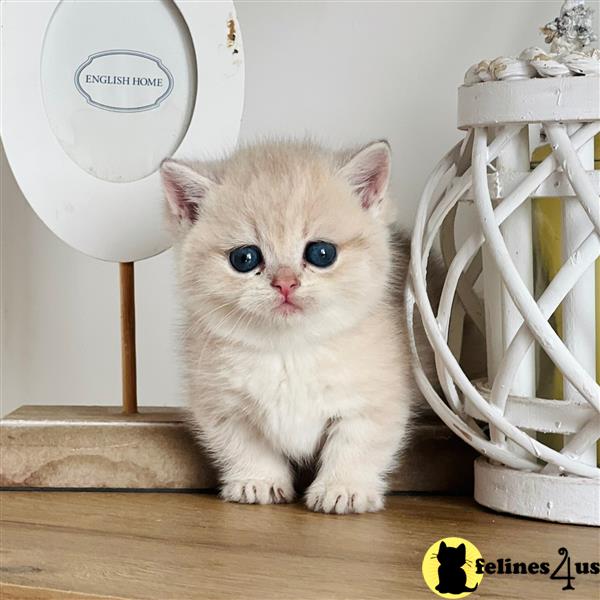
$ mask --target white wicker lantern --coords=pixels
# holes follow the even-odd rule
[[[453,431],[482,454],[475,464],[475,500],[496,510],[560,522],[600,524],[600,470],[597,466],[596,444],[600,436],[600,386],[597,381],[595,347],[597,333],[594,262],[600,257],[600,171],[594,171],[594,136],[600,133],[600,52],[588,46],[595,38],[591,28],[591,10],[578,0],[563,3],[560,17],[543,28],[552,51],[530,48],[517,57],[482,62],[469,69],[458,95],[458,125],[467,136],[438,163],[423,192],[412,240],[411,278],[406,307],[410,325],[416,305],[435,355],[438,377],[445,399],[440,396],[416,361],[417,382],[432,408]],[[562,205],[562,266],[543,292],[534,299],[531,197],[560,197]],[[456,359],[465,312],[486,336],[488,380],[470,382]],[[535,344],[539,345],[563,375],[564,391],[563,399],[536,398]],[[426,288],[426,263],[438,234],[448,270],[437,314],[432,308]],[[458,245],[455,227],[459,205],[469,203],[477,217],[477,229]],[[551,144],[551,154],[536,167],[530,168],[530,141],[541,135]],[[555,449],[538,439],[538,432],[564,434],[563,448]],[[561,337],[547,321],[560,305],[562,309]]]

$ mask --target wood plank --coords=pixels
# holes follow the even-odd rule
[[[185,409],[173,407],[141,407],[137,413],[129,415],[123,415],[121,406],[100,406],[40,405],[23,405],[2,419],[2,424],[9,425],[14,422],[25,421],[35,422],[40,421],[63,422],[70,423],[81,421],[100,423],[109,422],[113,423],[134,422],[182,422],[186,420]]]
[[[567,546],[575,560],[598,560],[599,542],[597,529],[551,524],[493,514],[460,497],[398,496],[389,497],[387,511],[375,514],[342,517],[310,513],[302,505],[256,506],[225,504],[212,495],[177,493],[3,492],[0,496],[2,507],[2,578],[5,585],[131,598],[186,600],[192,598],[267,600],[276,599],[429,599],[435,596],[423,584],[420,565],[427,547],[442,537],[457,535],[472,541],[487,560],[508,556],[514,561],[547,561],[558,565],[557,548]],[[538,598],[563,598],[562,583],[545,576],[485,576],[477,594],[487,599]],[[598,576],[577,576],[570,599],[597,598]],[[14,599],[36,597],[21,595],[11,588]]]
[[[48,588],[35,587],[7,584],[0,582],[0,598],[3,600],[42,600],[80,600],[123,600],[125,597],[121,597],[92,594],[86,594],[61,590],[56,590]]]
[[[134,414],[123,415],[118,407],[71,407],[61,406],[47,407],[25,406],[13,412],[0,423],[0,444],[3,456],[0,468],[0,485],[4,487],[61,488],[138,488],[197,489],[214,487],[216,481],[214,471],[199,449],[185,423],[184,411],[176,409],[147,409]]]
[[[186,424],[185,410],[175,408],[140,409],[138,414],[123,415],[118,407],[23,406],[0,421],[0,444],[3,456],[0,466],[0,486],[7,488],[100,488],[123,489],[209,489],[216,487],[217,479],[210,462],[194,440]],[[412,439],[398,468],[390,478],[393,491],[470,493],[472,489],[472,465],[475,453],[455,436],[437,418],[430,415],[415,421],[412,431]]]

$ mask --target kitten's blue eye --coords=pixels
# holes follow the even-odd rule
[[[252,271],[262,262],[262,255],[260,249],[256,246],[243,246],[230,251],[229,258],[230,262],[234,269],[240,272],[245,273]]]
[[[306,261],[318,267],[323,268],[330,266],[335,262],[337,255],[336,247],[330,243],[322,241],[307,243],[304,256]]]

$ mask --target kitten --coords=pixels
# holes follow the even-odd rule
[[[403,313],[403,290],[409,262],[408,242],[391,231],[391,205],[387,192],[390,170],[390,148],[380,140],[353,154],[336,154],[308,142],[273,142],[239,150],[226,161],[198,164],[164,161],[161,170],[168,207],[168,219],[174,234],[180,292],[185,315],[184,356],[188,401],[198,435],[219,468],[224,500],[264,504],[294,500],[293,466],[318,458],[318,471],[304,498],[308,508],[328,513],[359,513],[383,509],[386,480],[407,437],[407,424],[417,395],[410,371],[410,355]]]

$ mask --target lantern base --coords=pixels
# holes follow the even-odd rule
[[[494,510],[532,518],[564,523],[600,526],[600,480],[573,476],[551,475],[518,470],[500,465],[491,464],[486,458],[480,457],[474,462],[474,497],[478,503]]]

